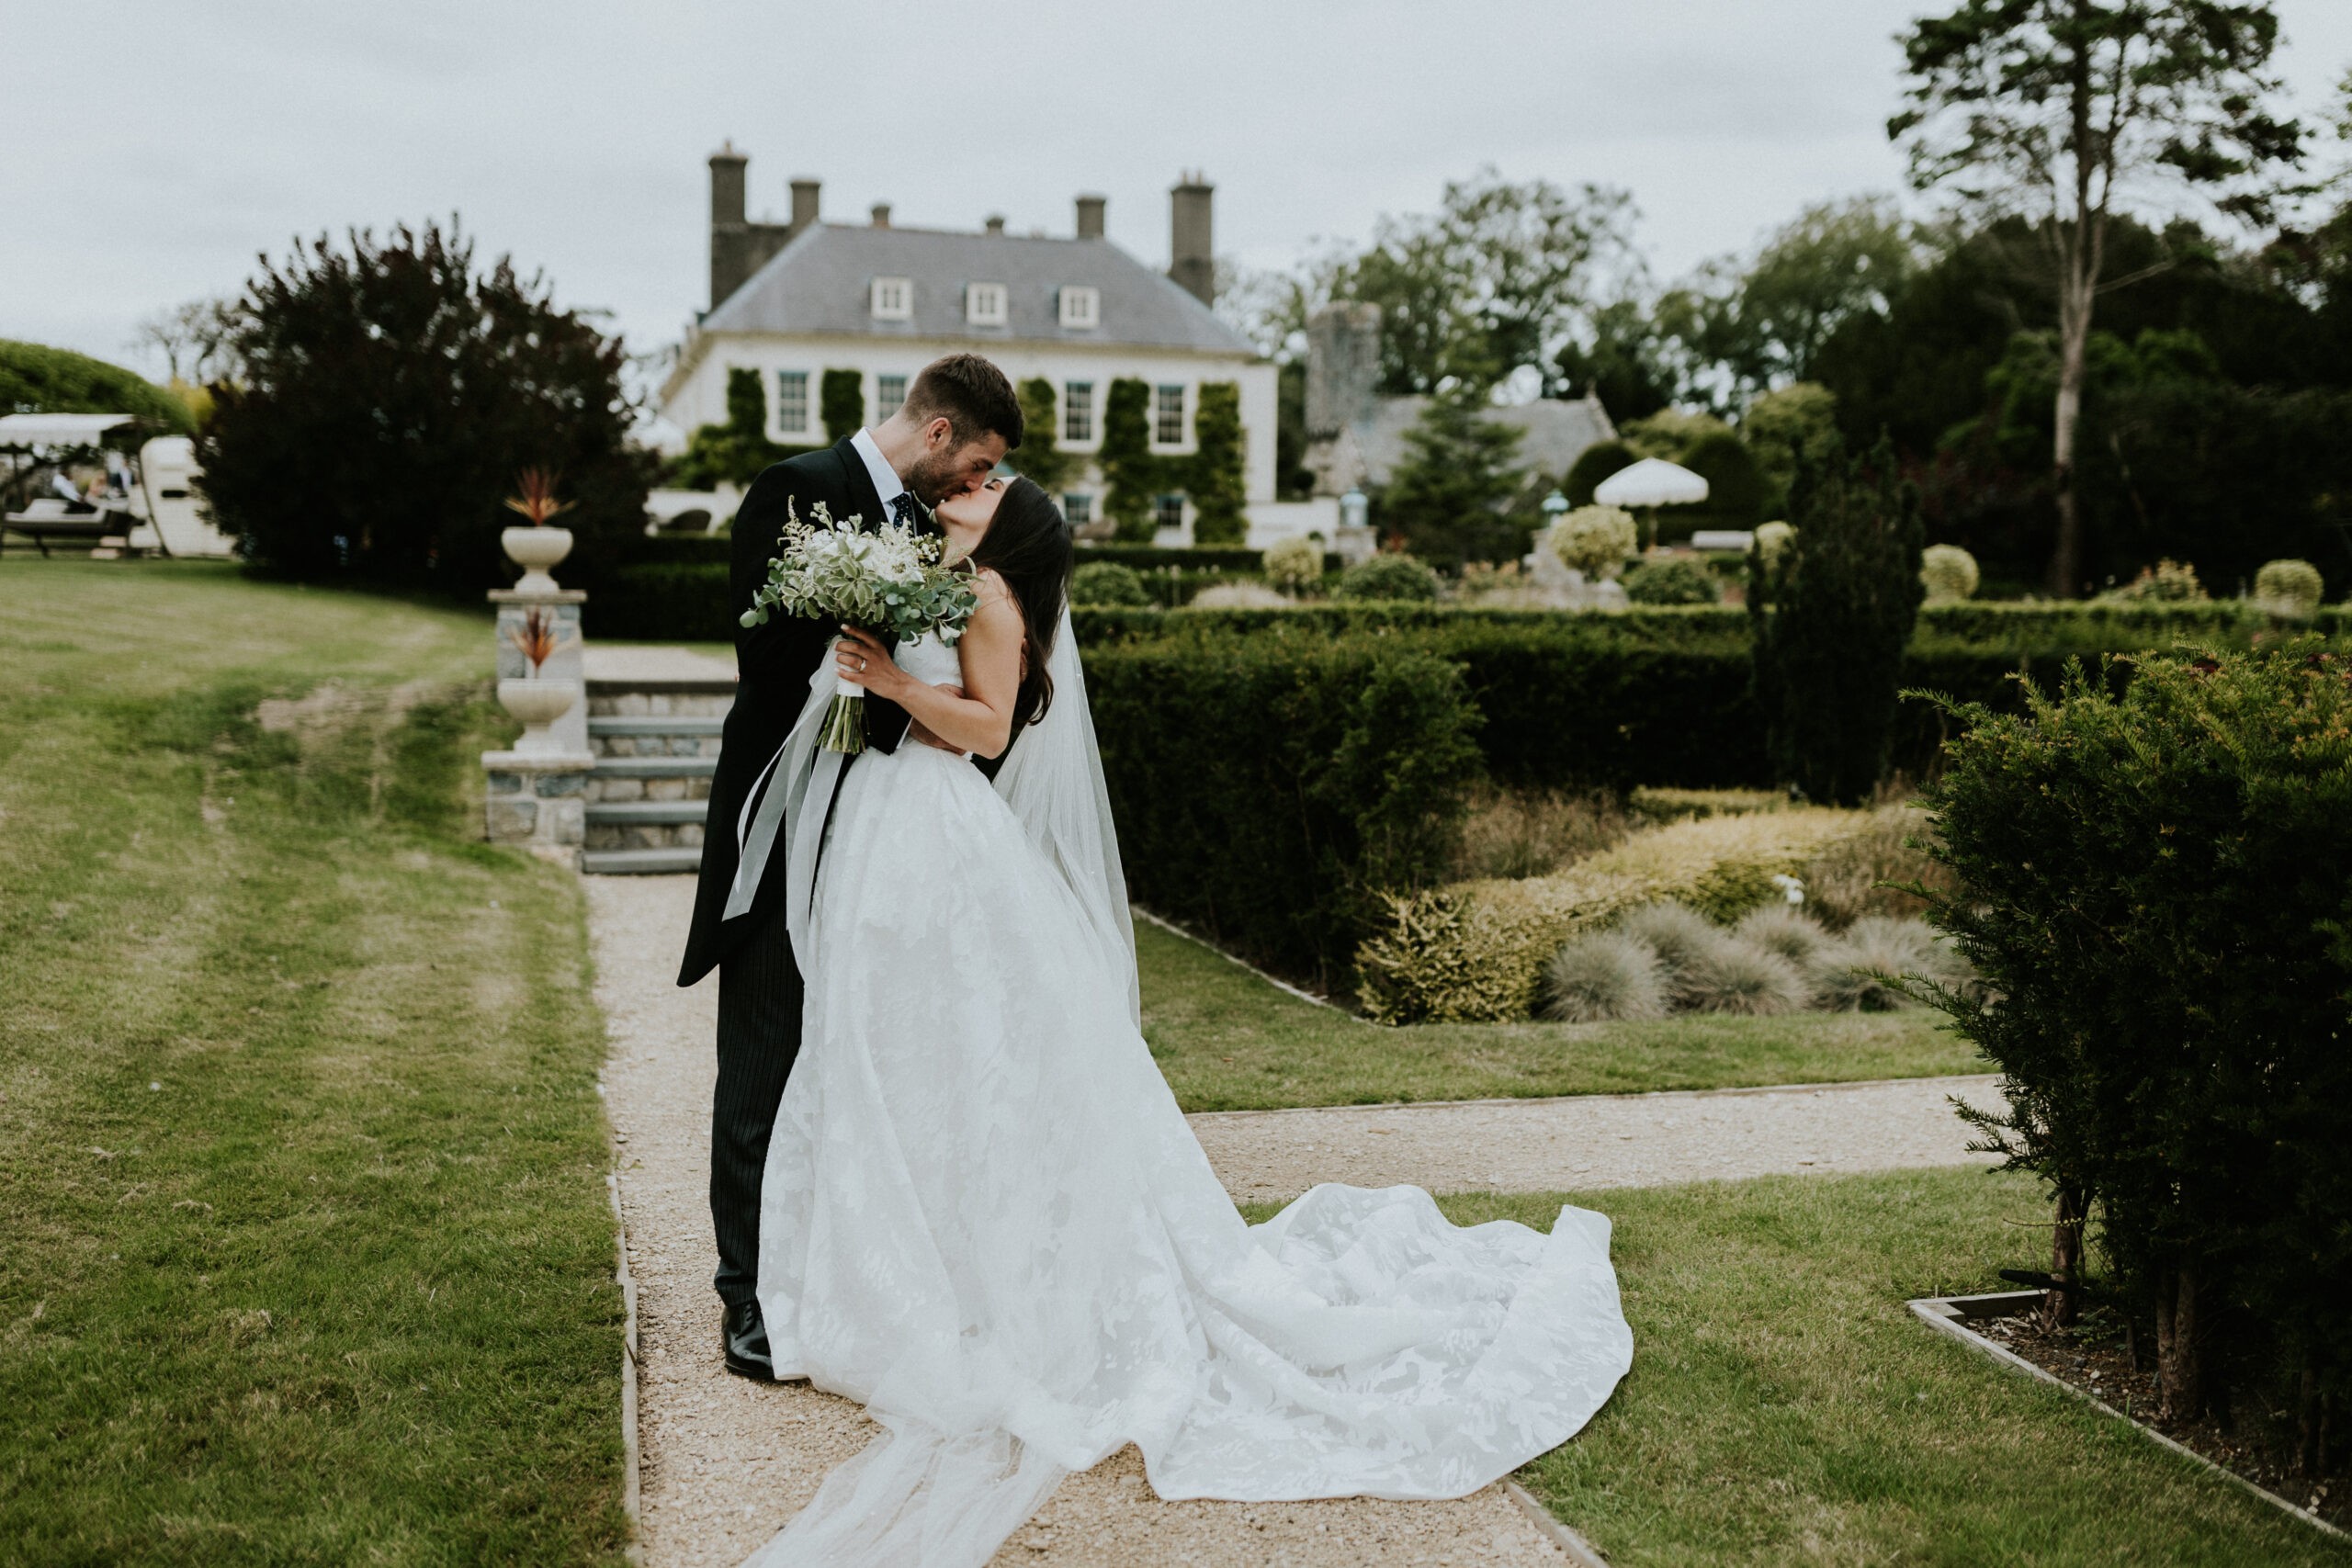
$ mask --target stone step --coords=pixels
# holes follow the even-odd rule
[[[717,757],[598,756],[593,771],[594,775],[606,777],[706,777],[714,775],[718,761]]]
[[[591,716],[588,719],[588,732],[593,737],[616,736],[683,736],[707,737],[722,735],[725,718],[718,716],[680,715],[650,716]]]
[[[586,822],[591,825],[700,824],[706,822],[708,804],[707,798],[678,801],[596,802],[586,805]]]
[[[584,874],[619,875],[694,873],[700,869],[701,852],[697,846],[663,849],[636,850],[589,850],[582,854],[582,869]]]

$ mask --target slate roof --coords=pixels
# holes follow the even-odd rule
[[[819,224],[796,238],[700,322],[704,334],[742,333],[968,340],[973,342],[1090,343],[1178,349],[1257,357],[1253,346],[1174,281],[1146,266],[1106,240],[1020,237],[907,229]],[[973,327],[964,317],[964,286],[974,281],[1006,285],[1009,320],[1004,327]],[[869,284],[877,276],[912,279],[912,319],[883,321],[871,315]],[[1092,286],[1100,291],[1100,325],[1087,330],[1059,324],[1057,290],[1064,286]]]
[[[1513,460],[1516,466],[1555,477],[1562,475],[1589,446],[1615,437],[1613,425],[1596,399],[1570,400],[1545,399],[1521,405],[1484,410],[1483,418],[1492,423],[1518,428],[1524,433]],[[1349,427],[1365,483],[1382,484],[1405,454],[1403,434],[1419,421],[1429,400],[1418,395],[1376,398],[1370,414]]]

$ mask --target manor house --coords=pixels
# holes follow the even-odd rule
[[[1212,185],[1189,175],[1171,189],[1172,258],[1165,275],[1144,265],[1104,237],[1105,197],[1077,197],[1074,235],[1010,234],[996,217],[979,233],[893,227],[888,205],[875,205],[865,225],[824,221],[817,180],[792,181],[791,222],[746,220],[746,158],[729,146],[710,158],[710,305],[688,337],[661,393],[663,415],[682,430],[724,422],[728,370],[756,368],[766,392],[769,437],[782,444],[812,445],[826,439],[817,399],[825,370],[853,368],[862,377],[866,423],[876,423],[897,409],[915,371],[945,352],[981,352],[1017,383],[1042,377],[1057,389],[1057,442],[1066,452],[1099,453],[1105,398],[1114,378],[1136,378],[1149,385],[1152,450],[1172,456],[1194,450],[1193,421],[1203,383],[1237,382],[1245,442],[1246,494],[1253,526],[1284,509],[1275,506],[1276,369],[1213,312]],[[1063,507],[1084,536],[1102,531],[1101,475],[1089,461],[1064,485]],[[1189,542],[1193,511],[1182,495],[1159,498],[1161,540]]]

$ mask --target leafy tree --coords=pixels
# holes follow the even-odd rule
[[[1639,420],[1670,405],[1680,379],[1668,362],[1663,338],[1656,323],[1637,300],[1621,299],[1592,310],[1584,341],[1571,339],[1555,356],[1562,394],[1570,397],[1596,396],[1613,420]]]
[[[1385,535],[1403,539],[1407,549],[1422,560],[1457,572],[1464,561],[1514,559],[1525,552],[1530,529],[1503,516],[1504,509],[1521,491],[1524,472],[1512,463],[1524,432],[1483,418],[1483,400],[1458,393],[1432,398],[1415,424],[1404,434],[1405,453],[1377,499],[1377,523]]]
[[[1380,389],[1397,394],[1434,392],[1447,383],[1484,391],[1520,365],[1544,366],[1566,341],[1595,271],[1630,256],[1631,197],[1623,191],[1589,184],[1572,192],[1543,180],[1513,185],[1489,168],[1465,181],[1447,183],[1438,214],[1381,220],[1371,249],[1331,268],[1318,285],[1330,298],[1376,303],[1383,308]]]
[[[820,414],[830,445],[854,435],[866,422],[862,373],[854,369],[829,368],[821,375],[820,397]]]
[[[2056,299],[2061,366],[2054,402],[2052,474],[2059,520],[2048,578],[2052,592],[2070,596],[2082,586],[2083,524],[2075,471],[2089,334],[2097,296],[2131,279],[2109,273],[2105,253],[2120,189],[2165,172],[2213,193],[2218,207],[2255,220],[2267,220],[2273,200],[2265,177],[2301,158],[2301,127],[2271,117],[2262,104],[2277,84],[2265,73],[2278,39],[2272,6],[2215,0],[1965,0],[1947,15],[1919,19],[1905,40],[1909,107],[1889,121],[1889,136],[1908,145],[1912,181],[1918,189],[1943,187],[1969,212],[2019,217],[2039,244],[2038,276]]]
[[[666,479],[682,489],[705,490],[724,482],[747,487],[767,466],[814,448],[775,443],[766,435],[767,410],[763,379],[757,369],[732,367],[727,371],[725,399],[729,417],[723,424],[703,424],[690,435],[686,451],[672,465]]]
[[[625,442],[633,409],[621,380],[626,351],[578,314],[557,308],[543,280],[519,278],[506,258],[477,274],[471,242],[430,223],[420,232],[401,226],[384,241],[355,231],[345,252],[323,236],[253,279],[238,307],[239,383],[221,385],[200,439],[207,491],[223,526],[241,535],[264,570],[308,580],[345,578],[475,591],[512,580],[498,543],[517,472],[533,466],[557,471],[583,557],[643,526],[648,467]]]
[[[1663,297],[1657,311],[1660,330],[1680,341],[1690,360],[1722,370],[1736,390],[1750,395],[1784,381],[1806,379],[1821,349],[1841,324],[1858,315],[1884,312],[1916,267],[1916,250],[1909,228],[1888,198],[1869,197],[1814,206],[1770,238],[1750,264],[1719,261],[1702,268],[1695,282]]]
[[[1194,419],[1196,451],[1184,466],[1189,469],[1186,489],[1194,505],[1193,539],[1197,545],[1241,545],[1247,536],[1246,484],[1238,385],[1231,382],[1203,383]]]
[[[234,309],[228,301],[218,299],[194,300],[148,317],[140,323],[133,341],[135,346],[152,348],[164,355],[172,381],[200,388],[233,377],[235,369],[232,346],[237,324]]]
[[[0,338],[0,412],[69,412],[129,414],[147,422],[160,433],[189,433],[193,427],[188,410],[180,400],[130,370],[71,351]]]
[[[1766,520],[1765,510],[1772,496],[1771,488],[1756,458],[1737,435],[1728,431],[1713,431],[1699,437],[1675,460],[1709,482],[1709,498],[1700,504],[1658,508],[1657,527],[1661,536],[1683,538],[1701,528],[1751,529]]]
[[[1801,463],[1818,470],[1827,468],[1841,448],[1835,394],[1816,383],[1801,381],[1766,392],[1751,401],[1742,415],[1739,432],[1760,468],[1770,491],[1765,510],[1778,515],[1785,511],[1787,494]]]
[[[1051,380],[1038,376],[1021,382],[1016,389],[1024,423],[1022,447],[1007,454],[1006,463],[1050,492],[1058,492],[1073,467],[1073,456],[1058,447],[1059,423],[1056,389]]]
[[[1853,806],[1869,798],[1883,773],[1902,661],[1925,591],[1919,576],[1924,532],[1917,494],[1898,478],[1892,449],[1883,444],[1866,460],[1801,472],[1794,502],[1795,538],[1769,563],[1753,552],[1749,564],[1754,687],[1776,776],[1815,801]]]
[[[1729,434],[1732,427],[1712,412],[1667,408],[1643,419],[1622,421],[1619,425],[1620,436],[1639,457],[1654,457],[1679,463],[1699,440],[1713,434]]]

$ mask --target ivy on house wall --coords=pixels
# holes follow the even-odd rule
[[[1044,378],[1032,378],[1019,384],[1017,390],[1023,424],[1022,446],[1006,455],[1006,464],[1050,492],[1057,492],[1074,468],[1074,455],[1059,449],[1057,393],[1052,383]]]
[[[1150,386],[1138,378],[1114,379],[1107,391],[1100,465],[1107,488],[1103,513],[1114,521],[1119,542],[1148,544],[1156,533],[1155,498],[1164,493],[1183,492],[1195,507],[1194,542],[1204,545],[1239,543],[1245,535],[1245,456],[1238,383],[1204,383],[1200,388],[1194,419],[1195,452],[1162,455],[1150,452]]]
[[[1246,539],[1244,449],[1238,385],[1231,381],[1201,385],[1194,422],[1196,453],[1184,464],[1192,470],[1186,487],[1195,506],[1193,538],[1195,545],[1239,545]]]
[[[831,368],[824,370],[820,385],[820,413],[831,444],[849,437],[866,423],[862,372],[854,369]]]

